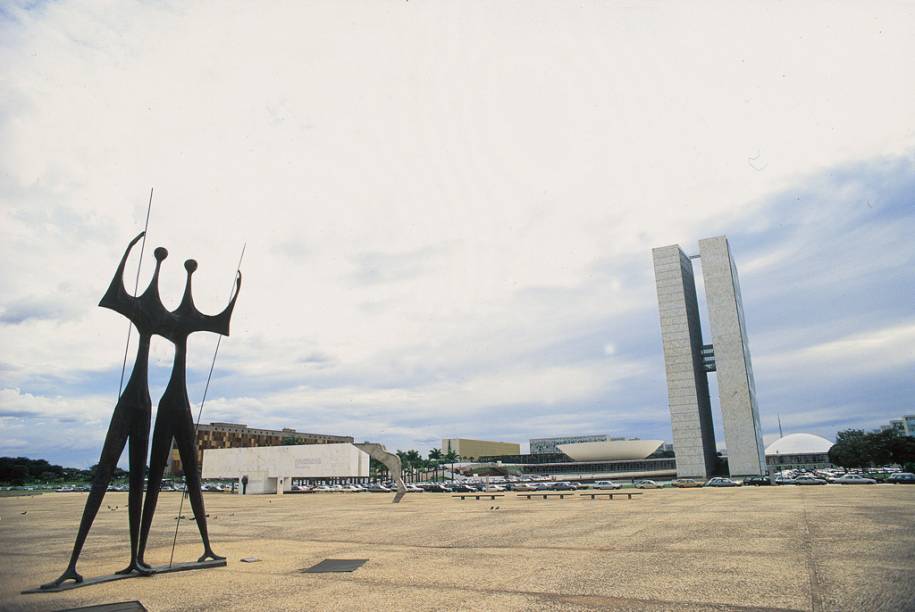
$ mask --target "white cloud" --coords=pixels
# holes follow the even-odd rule
[[[824,342],[801,347],[791,351],[767,354],[756,358],[755,364],[772,372],[790,373],[794,376],[803,376],[807,379],[834,379],[849,376],[861,376],[875,372],[891,372],[915,366],[915,321],[910,320],[896,325],[867,330]]]
[[[256,396],[260,419],[270,419],[276,401],[317,408],[326,400],[341,417],[327,424],[346,430],[384,407],[408,406],[440,432],[465,409],[535,400],[543,413],[569,402],[595,401],[624,374],[645,369],[624,355],[622,340],[603,336],[576,358],[558,364],[550,350],[570,338],[599,335],[606,320],[653,308],[649,248],[778,221],[765,217],[766,197],[801,178],[845,162],[902,152],[915,145],[912,15],[905,7],[759,6],[589,5],[573,10],[556,4],[419,6],[415,3],[345,6],[315,3],[177,5],[75,2],[9,7],[0,31],[0,63],[6,94],[0,101],[0,306],[3,386],[27,389],[36,376],[56,378],[61,398],[75,392],[67,383],[119,369],[125,325],[119,316],[95,307],[127,242],[143,225],[148,186],[156,187],[142,286],[150,279],[152,246],[169,247],[160,285],[167,306],[177,305],[183,286],[182,259],[198,258],[194,295],[201,310],[214,313],[224,306],[240,249],[247,242],[242,293],[219,366],[234,378],[236,407]],[[797,254],[796,243],[747,263],[747,272],[768,271]],[[192,338],[191,368],[207,369],[215,339]],[[155,343],[152,363],[168,367],[171,347]],[[571,413],[555,427],[575,428]]]

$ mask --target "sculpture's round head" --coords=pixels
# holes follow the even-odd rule
[[[187,272],[191,274],[195,272],[198,266],[197,262],[193,259],[189,259],[184,262],[184,266]]]
[[[168,252],[166,248],[162,247],[157,247],[154,252],[155,259],[160,262],[164,260],[168,256]]]

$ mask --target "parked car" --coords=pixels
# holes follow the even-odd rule
[[[915,474],[906,472],[900,472],[890,475],[885,481],[889,483],[900,484],[915,484]]]
[[[478,492],[478,489],[468,484],[463,484],[457,483],[459,484],[455,484],[451,487],[452,491],[460,493],[471,493]]]
[[[366,489],[368,492],[375,493],[387,493],[392,491],[389,488],[377,483],[374,483],[367,486]]]
[[[866,478],[857,474],[847,474],[839,478],[835,479],[835,483],[840,484],[876,484],[876,479]]]
[[[431,484],[427,484],[422,487],[426,492],[430,492],[447,493],[452,491],[452,488],[444,484],[438,484],[435,483]]]
[[[641,480],[635,481],[634,486],[639,489],[656,489],[661,487],[656,481],[647,479],[645,480]]]
[[[743,486],[771,486],[772,482],[768,476],[761,475],[757,475],[748,477],[743,480]]]
[[[710,487],[737,487],[741,485],[739,483],[729,478],[721,477],[713,477],[703,486]]]
[[[596,481],[592,486],[593,489],[612,490],[621,489],[622,485],[618,483],[614,483],[613,481],[605,480],[600,481]]]
[[[417,493],[421,493],[425,490],[416,485],[412,484],[405,484],[406,491],[408,492]]]
[[[291,489],[292,492],[299,493],[312,493],[313,491],[312,487],[305,485],[294,485]]]
[[[775,478],[774,483],[776,485],[795,485],[795,479],[780,475]]]
[[[826,485],[827,481],[824,479],[817,478],[812,475],[808,474],[804,474],[794,479],[794,484],[799,485]]]
[[[558,482],[552,483],[547,487],[550,490],[575,490],[579,488],[577,484],[565,481]]]
[[[679,488],[698,488],[703,486],[702,482],[695,479],[687,478],[680,478],[671,482],[672,486]]]

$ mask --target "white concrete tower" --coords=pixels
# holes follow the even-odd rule
[[[732,476],[744,476],[766,474],[765,457],[760,426],[755,386],[737,272],[726,236],[699,240],[699,246],[709,317],[720,404],[727,450],[729,471]]]
[[[653,255],[672,429],[678,477],[707,478],[713,471],[716,459],[714,434],[707,377],[702,352],[702,336],[692,262],[677,245],[653,249]]]

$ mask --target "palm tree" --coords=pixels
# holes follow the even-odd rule
[[[444,461],[451,464],[451,480],[454,480],[454,463],[460,461],[461,459],[454,449],[449,449],[447,453],[443,457]]]
[[[429,451],[428,456],[429,462],[434,471],[433,479],[436,480],[438,479],[438,470],[442,461],[443,454],[441,450],[437,448],[434,448]]]

